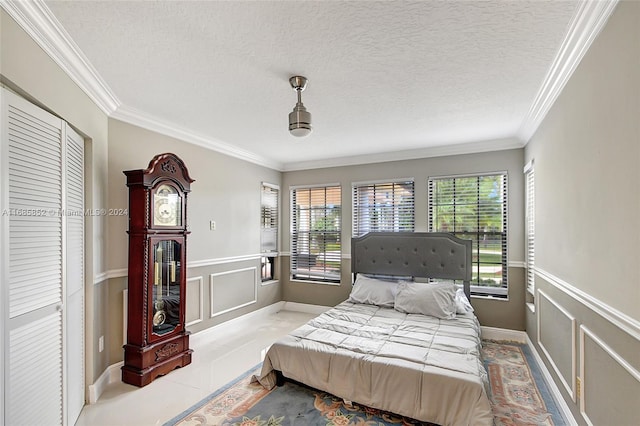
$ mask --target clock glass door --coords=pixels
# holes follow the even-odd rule
[[[152,296],[152,334],[159,336],[163,336],[175,330],[180,325],[180,308],[181,296],[180,292],[181,262],[182,243],[174,240],[161,240],[152,245],[153,269]]]

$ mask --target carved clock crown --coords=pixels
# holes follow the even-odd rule
[[[179,185],[182,191],[186,192],[190,192],[190,184],[194,182],[189,173],[184,163],[179,157],[172,153],[163,153],[155,156],[149,163],[148,167],[145,169],[125,171],[128,186],[141,184],[146,187],[154,186],[158,179],[162,179],[169,178]]]

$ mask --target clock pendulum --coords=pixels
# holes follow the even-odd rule
[[[155,312],[153,318],[153,326],[163,325],[166,319],[165,307],[165,303],[163,299],[163,284],[162,275],[163,255],[162,242],[160,242],[155,253],[156,257],[155,268],[156,272],[155,279],[155,286],[156,298],[154,306]]]

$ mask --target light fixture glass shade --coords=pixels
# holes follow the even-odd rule
[[[296,105],[291,113],[289,113],[289,130],[292,135],[298,137],[303,137],[309,135],[312,131],[311,119],[311,115],[306,109],[302,103],[295,104]]]

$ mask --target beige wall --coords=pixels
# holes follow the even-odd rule
[[[487,153],[439,157],[343,167],[287,172],[283,174],[282,203],[283,228],[288,229],[290,210],[290,186],[338,183],[342,186],[342,254],[343,260],[341,285],[330,285],[289,280],[289,256],[283,257],[282,262],[284,299],[288,301],[332,306],[346,299],[351,289],[350,260],[351,217],[352,213],[351,189],[354,182],[404,178],[415,178],[415,209],[416,231],[427,231],[427,180],[431,176],[507,171],[508,176],[508,261],[516,267],[509,267],[509,300],[473,298],[472,302],[482,325],[520,330],[524,330],[524,277],[521,266],[524,259],[523,220],[523,149],[513,149]],[[283,234],[282,250],[290,253],[290,242],[287,234]]]
[[[546,118],[526,148],[526,160],[535,159],[536,185],[536,265],[571,283],[605,303],[640,321],[640,284],[630,288],[628,284],[640,282],[640,270],[637,261],[625,262],[620,259],[637,259],[640,248],[640,192],[637,187],[640,180],[640,153],[639,124],[640,82],[639,65],[640,37],[634,25],[638,23],[637,2],[621,2],[606,27],[591,47]]]
[[[2,84],[47,110],[63,118],[86,137],[86,207],[96,210],[127,207],[127,194],[122,170],[145,168],[153,155],[162,152],[174,152],[184,160],[195,180],[189,203],[191,234],[188,241],[188,261],[200,261],[199,266],[188,269],[189,278],[202,277],[202,298],[208,298],[211,275],[218,286],[246,286],[256,289],[257,297],[254,303],[210,318],[209,301],[193,303],[196,315],[202,319],[188,328],[192,331],[197,331],[281,300],[281,291],[278,283],[262,286],[258,277],[247,282],[247,269],[259,270],[260,185],[262,181],[280,184],[280,173],[160,135],[109,118],[16,23],[4,10],[0,8],[0,75]],[[86,271],[86,383],[93,384],[106,368],[122,359],[123,320],[122,292],[126,287],[127,250],[126,235],[127,220],[124,216],[93,216],[87,218]],[[105,351],[98,352],[98,338],[105,336]],[[209,220],[216,220],[217,231],[209,231]],[[201,287],[197,281],[189,281],[192,287]]]
[[[474,298],[473,303],[483,325],[527,330],[579,422],[586,423],[587,418],[597,424],[606,419],[622,425],[640,404],[637,375],[640,370],[640,266],[640,194],[638,190],[640,150],[640,2],[621,2],[606,28],[594,43],[541,126],[524,150],[518,150],[281,173],[216,153],[115,120],[110,120],[4,11],[0,9],[0,72],[3,84],[66,120],[87,138],[87,207],[94,209],[127,207],[123,170],[144,168],[154,154],[169,151],[182,157],[195,180],[189,203],[191,233],[187,259],[200,262],[188,269],[191,287],[202,285],[202,320],[189,327],[195,332],[280,300],[332,305],[345,299],[350,291],[349,250],[352,182],[414,176],[416,184],[416,231],[426,231],[426,183],[428,176],[508,170],[509,178],[509,302]],[[259,188],[262,180],[281,185],[281,251],[289,252],[289,186],[340,182],[343,188],[343,282],[337,286],[289,282],[288,257],[282,257],[282,283],[262,287],[259,282],[248,282],[246,270],[258,267],[259,237]],[[94,216],[87,223],[87,268],[86,291],[87,383],[92,384],[107,367],[122,359],[122,292],[126,287],[126,218]],[[524,311],[523,238],[523,163],[534,158],[536,173],[536,256],[537,312]],[[211,318],[209,286],[253,286],[258,290],[256,303]],[[570,395],[575,391],[574,375],[582,380],[584,403]],[[553,341],[555,323],[561,324],[566,341]],[[96,344],[100,335],[106,336],[107,349],[99,354]],[[216,220],[217,231],[209,231],[209,220]],[[197,307],[190,306],[191,319]]]
[[[117,120],[109,119],[109,160],[108,167],[109,185],[108,192],[110,209],[128,208],[128,190],[123,170],[144,169],[155,155],[171,151],[184,161],[194,182],[188,197],[188,227],[191,233],[187,237],[187,270],[189,301],[186,318],[195,320],[188,328],[193,333],[281,300],[280,283],[262,285],[260,278],[260,244],[261,182],[280,185],[280,172],[228,156]],[[122,360],[122,291],[127,287],[126,276],[128,253],[127,216],[110,216],[109,221],[108,251],[109,255],[109,268],[116,277],[109,280],[109,324],[118,324],[109,328],[110,364]],[[216,231],[211,231],[208,223],[212,220],[216,222]]]
[[[0,72],[3,84],[36,104],[62,118],[73,126],[85,137],[86,197],[85,204],[87,208],[98,209],[106,207],[108,126],[107,117],[86,95],[23,30],[16,23],[4,10],[0,8]],[[92,383],[104,369],[103,364],[96,359],[100,357],[98,351],[98,338],[103,331],[100,317],[101,301],[99,296],[102,292],[102,275],[106,270],[106,218],[101,216],[87,217],[86,249],[87,253],[85,302],[86,306],[86,379],[88,384]]]
[[[640,403],[640,217],[640,126],[640,2],[624,1],[619,3],[604,29],[594,42],[543,122],[525,149],[525,161],[535,161],[536,235],[536,311],[527,313],[528,332],[580,423],[607,424],[636,424],[636,410]],[[582,381],[583,402],[577,396],[576,377]]]

